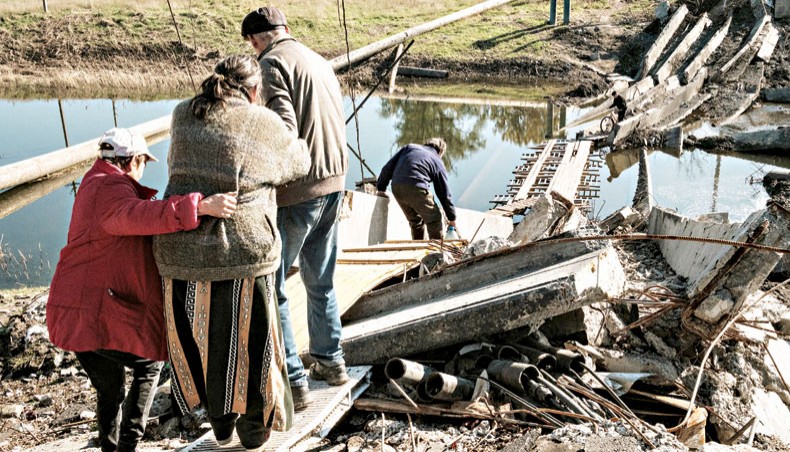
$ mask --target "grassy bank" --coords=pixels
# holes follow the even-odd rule
[[[172,3],[181,36],[180,43],[166,1],[125,2],[114,0],[72,0],[50,1],[50,13],[44,14],[41,3],[0,0],[0,35],[3,49],[0,53],[0,90],[7,95],[52,95],[54,91],[93,92],[101,96],[150,91],[166,93],[191,90],[187,64],[197,84],[221,56],[251,51],[238,32],[243,15],[260,4],[249,1],[210,0],[198,2],[178,0]],[[599,24],[616,24],[622,33],[637,33],[651,12],[654,2],[646,0],[621,2],[591,0],[576,3],[571,27],[547,27],[548,1],[516,1],[417,37],[403,64],[453,66],[457,82],[489,76],[530,76],[529,66],[550,64],[557,55],[591,52],[601,37],[595,29]],[[276,4],[287,14],[293,35],[328,58],[338,56],[348,48],[354,49],[428,21],[479,3],[472,0],[409,0],[398,2],[371,0],[345,2],[345,14],[338,10],[338,2],[326,0],[306,1],[284,0]],[[375,78],[376,68],[349,76],[365,79]],[[589,46],[577,43],[580,31],[591,34]]]

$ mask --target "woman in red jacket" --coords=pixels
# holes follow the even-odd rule
[[[167,357],[161,280],[152,253],[152,235],[195,229],[200,223],[200,215],[228,218],[236,210],[236,193],[226,193],[205,197],[200,193],[173,196],[163,201],[150,200],[157,192],[138,183],[148,161],[158,161],[149,152],[143,137],[127,130],[114,128],[104,134],[99,143],[101,156],[83,178],[74,203],[67,244],[63,249],[52,282],[47,307],[47,323],[52,343],[66,350],[74,351],[96,390],[99,440],[102,451],[134,451],[143,434],[162,363]],[[126,397],[124,385],[125,367],[133,370],[134,378]],[[123,415],[119,419],[118,413],[123,402]]]

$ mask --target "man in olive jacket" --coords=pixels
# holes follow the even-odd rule
[[[325,59],[291,37],[284,13],[273,7],[263,7],[249,13],[242,22],[242,35],[255,50],[263,72],[263,101],[267,107],[279,114],[289,129],[307,142],[312,162],[307,176],[277,188],[278,228],[282,238],[282,258],[277,280],[277,292],[286,353],[289,378],[296,410],[305,409],[310,402],[306,373],[295,344],[285,288],[285,274],[298,257],[301,277],[308,293],[308,324],[311,356],[316,360],[310,369],[310,376],[338,386],[348,381],[342,350],[340,346],[341,324],[333,283],[337,251],[337,224],[347,170],[346,135],[340,86],[331,66]]]

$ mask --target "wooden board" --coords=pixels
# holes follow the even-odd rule
[[[334,282],[338,305],[341,315],[347,310],[364,294],[390,278],[405,274],[409,270],[418,266],[424,256],[439,249],[439,242],[429,241],[394,241],[368,247],[350,248],[339,252]],[[307,323],[307,295],[299,273],[286,280],[286,293],[289,299],[292,326],[296,343],[301,352],[309,349],[309,337]]]

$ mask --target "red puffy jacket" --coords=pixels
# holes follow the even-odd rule
[[[99,159],[84,177],[76,196],[69,228],[67,245],[63,248],[51,285],[47,308],[47,323],[51,342],[61,348],[77,352],[104,349],[126,352],[152,360],[167,360],[161,279],[152,253],[152,235],[195,229],[200,224],[196,208],[203,196],[198,193],[172,197],[163,201],[151,201],[157,191],[141,185],[114,165]]]

